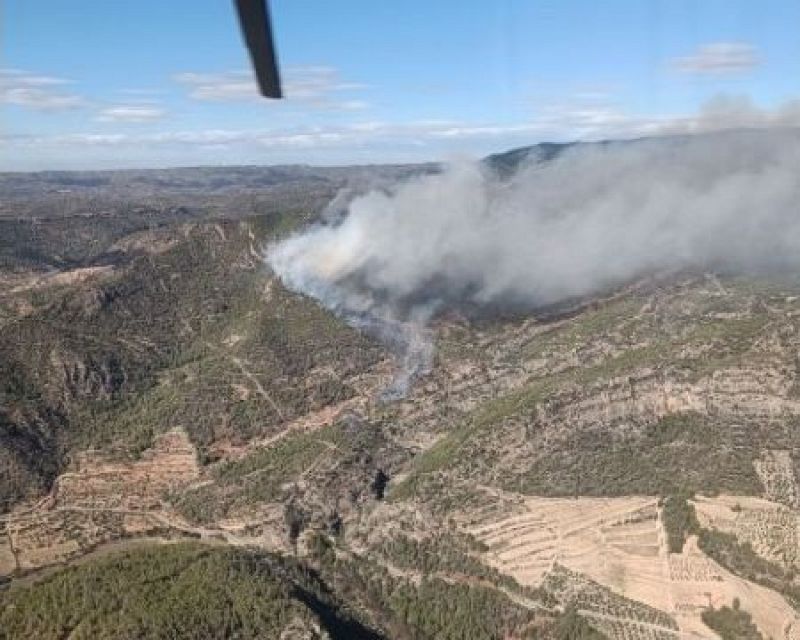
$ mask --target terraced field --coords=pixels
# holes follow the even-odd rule
[[[724,606],[737,599],[766,637],[794,640],[800,630],[800,614],[779,594],[732,574],[698,549],[695,537],[690,538],[681,553],[669,553],[657,498],[630,498],[526,499],[512,514],[498,520],[492,511],[472,513],[474,520],[465,522],[466,530],[488,547],[483,558],[500,571],[531,587],[549,583],[553,572],[565,570],[587,578],[621,596],[646,605],[663,615],[646,620],[635,606],[622,606],[599,593],[592,598],[593,606],[581,609],[582,614],[599,629],[613,638],[675,637],[715,637],[702,620],[703,611]],[[718,498],[698,498],[696,503],[701,524],[763,541],[764,536],[778,537],[781,552],[797,551],[797,514],[771,502],[745,496],[727,496]]]

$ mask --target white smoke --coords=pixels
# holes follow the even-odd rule
[[[435,311],[457,304],[486,310],[508,306],[535,308],[616,286],[648,272],[691,268],[733,270],[800,267],[800,133],[798,129],[737,132],[603,144],[575,145],[548,162],[530,161],[506,181],[481,162],[458,162],[438,174],[417,177],[388,191],[374,191],[353,200],[344,218],[314,227],[268,248],[267,261],[288,287],[314,297],[336,313],[392,342],[406,360],[395,390],[400,394],[411,377],[425,370],[431,354],[427,325]]]

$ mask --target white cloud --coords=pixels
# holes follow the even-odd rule
[[[235,145],[270,148],[308,148],[388,143],[406,144],[442,141],[474,140],[503,141],[514,136],[520,140],[621,138],[648,135],[696,133],[737,128],[800,127],[800,100],[786,103],[775,109],[761,109],[746,97],[720,96],[705,104],[696,114],[681,116],[642,117],[609,107],[593,107],[583,106],[551,108],[532,121],[515,123],[473,123],[453,121],[418,121],[403,123],[367,121],[348,124],[289,129],[210,129],[133,134],[80,133],[55,136],[17,136],[6,140],[25,145],[178,145],[182,146]],[[139,117],[138,111],[155,107],[117,107],[117,114],[122,121],[127,117]]]
[[[149,88],[127,88],[125,89],[120,89],[118,93],[131,96],[148,96],[146,97],[162,94],[165,92],[161,89]]]
[[[345,94],[363,89],[364,85],[343,81],[335,68],[327,66],[299,66],[285,68],[283,83],[286,102],[319,109],[340,110],[359,110],[368,108],[368,102],[350,97]],[[250,71],[230,71],[222,73],[196,73],[190,72],[178,74],[173,78],[187,89],[191,98],[202,101],[231,102],[264,100],[258,94],[255,79]]]
[[[353,111],[369,109],[371,105],[367,101],[361,100],[344,100],[332,104],[331,106],[336,109],[347,111]]]
[[[674,59],[673,63],[676,69],[684,73],[714,75],[746,72],[755,69],[761,62],[761,58],[755,47],[747,43],[735,42],[716,42],[699,46],[692,54]]]
[[[0,103],[18,106],[43,111],[56,111],[85,106],[86,102],[82,97],[64,90],[64,86],[70,82],[62,78],[35,74],[16,69],[0,69]]]
[[[369,122],[338,126],[325,126],[288,130],[212,129],[181,131],[170,131],[139,135],[126,133],[112,134],[81,133],[50,136],[24,136],[6,137],[7,141],[28,146],[55,145],[59,146],[86,145],[179,145],[186,146],[237,145],[270,148],[312,148],[338,145],[342,146],[389,142],[400,144],[410,144],[421,140],[454,139],[501,136],[518,133],[531,133],[542,128],[539,124],[487,125],[473,125],[465,123],[420,121],[400,124]]]
[[[178,74],[173,78],[188,89],[190,98],[203,101],[237,101],[258,99],[259,95],[251,73],[239,71],[232,71],[227,73],[207,74],[190,72]]]
[[[118,105],[102,109],[99,113],[96,119],[102,122],[127,123],[147,123],[157,121],[163,118],[166,114],[165,110],[155,105],[149,104],[129,104],[125,105]]]
[[[8,155],[16,163],[5,168],[18,168],[21,157],[33,158],[25,165],[40,168],[74,166],[91,158],[104,158],[100,166],[143,166],[163,164],[321,162],[343,164],[364,162],[437,160],[455,153],[480,154],[544,140],[554,141],[616,139],[673,134],[688,134],[738,128],[800,127],[800,100],[787,102],[774,108],[762,108],[743,96],[718,96],[693,114],[645,116],[629,113],[610,104],[580,102],[552,106],[530,120],[504,123],[429,120],[398,123],[367,120],[346,124],[286,129],[211,129],[136,133],[124,132],[94,132],[54,135],[0,135],[0,144],[20,152]]]
[[[333,97],[340,92],[356,91],[366,88],[361,84],[343,81],[337,69],[327,66],[306,66],[304,67],[290,67],[286,69],[284,85],[286,95],[289,100],[304,101],[319,106],[329,106],[341,103]]]

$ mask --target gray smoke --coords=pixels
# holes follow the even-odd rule
[[[428,322],[437,311],[457,305],[483,310],[538,307],[612,288],[647,273],[691,268],[732,271],[800,267],[800,130],[791,129],[736,132],[602,144],[575,145],[548,162],[529,161],[505,180],[481,162],[456,162],[439,174],[416,177],[387,191],[374,191],[351,200],[345,216],[311,228],[268,248],[267,261],[288,287],[318,299],[323,305],[393,345],[405,360],[393,391],[401,394],[410,379],[426,370],[432,353]]]

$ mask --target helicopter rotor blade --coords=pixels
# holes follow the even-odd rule
[[[282,98],[283,96],[267,0],[235,0],[241,28],[244,39],[249,51],[261,95],[270,98]]]

